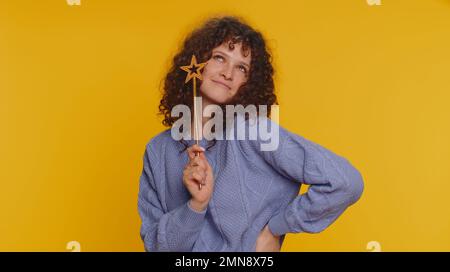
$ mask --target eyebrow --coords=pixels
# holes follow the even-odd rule
[[[220,53],[229,57],[230,57],[230,54],[227,53],[222,51],[223,50],[216,49],[211,53]],[[248,69],[250,69],[250,65],[242,61],[239,61],[240,64],[247,66]]]

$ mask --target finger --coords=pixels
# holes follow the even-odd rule
[[[196,172],[194,172],[191,174],[192,180],[193,180],[197,182],[198,183],[204,184],[203,183],[203,177],[200,173]]]
[[[199,156],[205,168],[205,170],[210,170],[212,169],[205,155],[203,154],[205,153],[200,153],[200,156]]]
[[[195,157],[195,158],[191,160],[190,165],[192,167],[200,167],[200,169],[206,170],[207,168],[207,167],[204,160],[203,160],[199,157]]]
[[[189,164],[191,167],[199,165],[200,157],[196,156],[190,160]]]
[[[192,173],[195,173],[198,174],[201,178],[202,183],[206,178],[206,171],[204,171],[204,170],[197,166],[198,167],[194,167]]]
[[[189,179],[191,178],[192,170],[193,169],[188,168],[184,170],[183,173],[183,179]]]
[[[200,182],[203,185],[207,184],[206,183],[206,178],[208,174],[205,170],[198,168],[193,171],[198,174],[201,177]]]
[[[205,172],[204,178],[202,182],[202,185],[206,185],[206,182],[208,174],[205,170],[204,174]]]
[[[205,151],[206,150],[202,147],[196,144],[192,146],[187,149],[188,155],[190,159],[193,159],[195,157],[195,153],[201,153]]]
[[[200,156],[200,154],[204,152],[203,150],[196,148],[195,149],[191,149],[189,153],[189,158],[192,159],[193,159]]]

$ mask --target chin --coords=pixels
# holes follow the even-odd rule
[[[227,98],[227,97],[215,95],[214,96],[210,96],[208,95],[202,94],[203,99],[207,99],[213,104],[219,105],[224,104],[226,104],[230,99]]]
[[[207,99],[208,100],[213,104],[218,104],[216,105],[225,104],[231,100],[231,98],[226,90],[224,90],[220,88],[216,89],[217,88],[212,88],[205,92],[201,91],[201,92],[203,99]]]
[[[217,87],[216,83],[214,83],[208,80],[209,81],[204,81],[202,85],[200,87],[200,92],[203,98],[204,99],[208,99],[211,104],[222,105],[227,103],[227,102],[231,101],[230,92],[232,90],[227,90],[221,87]]]

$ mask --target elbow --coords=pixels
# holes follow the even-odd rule
[[[351,205],[358,201],[361,197],[364,190],[364,183],[363,178],[361,174],[357,169],[352,166],[350,166],[347,177],[348,177],[346,189],[347,193],[349,197],[349,204]]]

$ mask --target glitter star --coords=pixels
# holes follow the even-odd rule
[[[201,70],[203,69],[206,64],[206,62],[204,63],[197,63],[197,61],[195,55],[193,55],[191,59],[191,61],[190,65],[186,66],[181,66],[180,68],[188,73],[186,77],[185,83],[189,82],[193,77],[195,82],[195,78],[202,80]]]

